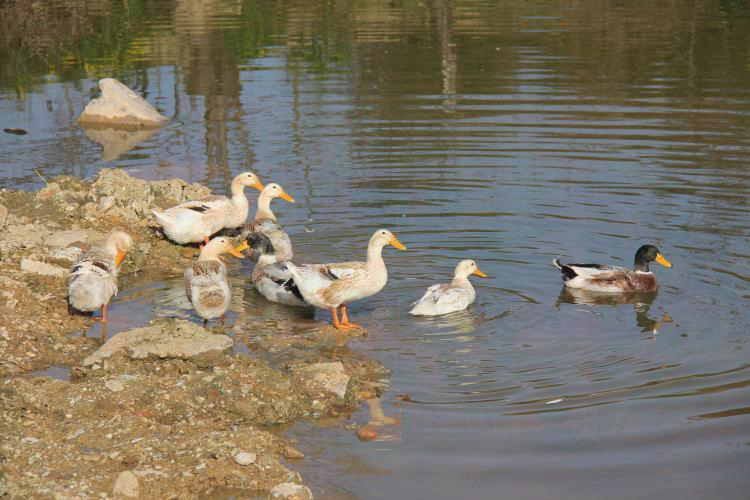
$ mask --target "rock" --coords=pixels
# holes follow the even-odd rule
[[[304,458],[304,454],[295,448],[290,446],[285,446],[282,455],[287,459],[300,459]]]
[[[59,277],[63,277],[67,275],[68,271],[60,267],[41,262],[25,258],[21,262],[21,267],[22,271],[32,273],[49,276]]]
[[[255,462],[257,458],[257,454],[253,452],[239,451],[234,456],[234,460],[237,464],[245,466],[249,465]]]
[[[108,389],[113,392],[119,392],[123,390],[124,390],[124,385],[123,383],[119,381],[114,379],[110,379],[105,382],[105,387]]]
[[[112,196],[106,196],[101,198],[99,202],[98,209],[100,212],[105,213],[115,205],[115,198]]]
[[[133,329],[118,334],[109,340],[95,352],[83,360],[83,366],[91,366],[108,358],[117,352],[124,351],[131,359],[142,359],[150,357],[190,359],[196,361],[210,362],[233,348],[233,340],[225,335],[215,335],[200,326],[188,321],[170,319],[151,326]]]
[[[67,260],[72,262],[78,258],[83,253],[82,249],[76,246],[72,246],[65,248],[60,248],[54,251],[51,256],[58,259]]]
[[[168,119],[163,116],[151,105],[144,99],[133,92],[130,88],[113,78],[105,78],[98,81],[102,93],[101,97],[93,99],[85,108],[78,119],[79,124],[93,123],[152,127],[164,125]]]
[[[343,363],[339,362],[328,362],[308,365],[300,365],[296,366],[292,369],[294,374],[300,376],[312,385],[319,388],[335,394],[341,398],[344,398],[350,378],[344,371]]]
[[[122,471],[119,475],[114,484],[112,493],[115,498],[121,497],[132,498],[137,498],[139,495],[139,484],[137,476],[131,471]]]
[[[8,213],[8,209],[0,203],[0,227],[4,225],[7,219]]]
[[[0,251],[9,251],[20,248],[31,248],[42,244],[43,240],[50,232],[48,228],[42,224],[18,224],[7,226],[3,231],[2,239],[0,237]]]
[[[313,496],[311,490],[305,486],[293,483],[282,483],[275,486],[270,491],[269,498],[274,499],[297,500],[312,500]]]
[[[57,248],[63,248],[67,247],[72,243],[79,241],[84,242],[88,241],[88,235],[87,231],[80,229],[71,229],[56,232],[51,234],[44,239],[44,244],[47,246]]]

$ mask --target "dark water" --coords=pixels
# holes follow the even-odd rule
[[[2,128],[24,128],[29,135],[0,134],[0,186],[33,189],[43,184],[36,174],[92,176],[103,166],[115,166],[147,179],[180,177],[224,191],[233,175],[248,168],[283,185],[299,203],[274,202],[302,261],[327,261],[362,256],[369,235],[380,226],[391,228],[409,251],[385,250],[391,280],[383,293],[350,307],[355,320],[367,326],[371,336],[351,343],[351,352],[375,356],[393,371],[381,410],[401,422],[384,430],[392,439],[361,443],[352,432],[301,425],[291,431],[308,457],[297,466],[323,498],[632,498],[661,495],[670,498],[747,498],[750,457],[750,358],[748,354],[750,289],[750,14],[744,1],[384,1],[362,2],[145,1],[98,2],[54,10],[66,29],[27,34],[10,32],[0,55]],[[100,77],[116,76],[146,97],[171,119],[170,125],[124,152],[94,144],[74,122]],[[637,246],[655,242],[675,267],[654,269],[663,286],[657,295],[618,300],[565,295],[551,257],[630,265]],[[242,279],[243,267],[236,265],[234,333],[250,345],[255,336],[307,333],[329,318],[266,304]],[[476,280],[478,299],[472,310],[440,319],[412,319],[406,311],[427,285],[448,279],[458,259],[474,258],[491,279]],[[124,290],[119,309],[170,315],[182,310],[179,276]],[[365,407],[354,419],[364,424],[370,417]],[[395,401],[404,392],[412,402]]]

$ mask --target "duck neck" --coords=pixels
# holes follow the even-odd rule
[[[647,273],[650,273],[649,262],[644,259],[636,257],[634,264],[634,267],[635,271]]]
[[[384,262],[382,256],[382,252],[383,246],[376,244],[371,244],[368,246],[367,257],[367,265],[371,267],[384,266]]]
[[[198,260],[201,261],[217,261],[221,262],[219,256],[219,252],[213,247],[209,244],[204,246],[199,255]]]
[[[275,221],[276,219],[275,215],[270,208],[270,204],[272,199],[269,195],[262,191],[258,198],[258,205],[255,217],[255,219],[269,219]]]
[[[463,275],[458,275],[457,273],[454,277],[451,283],[451,287],[473,288],[467,276]]]
[[[244,187],[238,180],[234,180],[232,183],[230,188],[232,196],[231,199],[232,203],[237,209],[246,213],[249,208],[249,204],[244,192]]]
[[[258,259],[257,265],[260,266],[265,266],[276,263],[278,260],[276,255],[274,254],[262,254]]]

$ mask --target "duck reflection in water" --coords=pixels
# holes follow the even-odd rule
[[[653,320],[648,314],[653,303],[658,295],[658,291],[638,293],[625,293],[619,294],[615,293],[595,292],[586,290],[563,287],[555,304],[558,309],[561,303],[574,304],[581,304],[593,306],[616,306],[626,304],[633,304],[636,315],[636,323],[642,333],[648,332],[656,334],[661,325],[672,322],[672,318],[663,311],[661,317]]]

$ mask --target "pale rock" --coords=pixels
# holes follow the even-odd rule
[[[82,229],[70,229],[68,230],[58,231],[47,236],[44,240],[44,244],[49,247],[60,248],[64,248],[77,241],[84,242],[88,241],[88,232]]]
[[[58,259],[65,260],[72,262],[76,260],[83,253],[82,249],[76,246],[72,246],[65,248],[60,248],[52,252],[51,256]]]
[[[240,451],[234,455],[234,459],[237,464],[245,466],[249,465],[255,462],[257,458],[256,453],[252,452]]]
[[[325,363],[317,363],[309,365],[296,366],[292,370],[294,374],[299,376],[304,379],[311,385],[335,394],[340,398],[344,398],[350,378],[344,371],[343,363],[339,362],[329,362]]]
[[[7,219],[8,214],[8,210],[4,205],[0,204],[0,227],[4,225]]]
[[[313,496],[311,490],[305,486],[293,483],[280,483],[270,490],[269,498],[273,499],[296,500],[312,500]]]
[[[114,379],[110,379],[105,382],[105,387],[111,391],[114,392],[120,392],[125,389],[124,388],[124,384],[123,383],[119,381]]]
[[[137,498],[139,495],[139,482],[137,476],[131,471],[122,471],[119,475],[113,486],[113,496],[116,498],[126,497],[127,498]]]
[[[105,78],[98,81],[102,93],[101,97],[93,99],[85,108],[78,119],[80,124],[91,123],[153,127],[162,125],[167,122],[167,118],[163,116],[151,105],[144,99],[133,92],[130,88],[113,78]]]
[[[21,262],[21,270],[25,272],[38,274],[47,276],[62,277],[66,276],[68,272],[67,270],[57,266],[52,265],[42,262],[24,258]]]
[[[144,359],[149,357],[162,358],[174,358],[210,361],[231,350],[233,346],[233,340],[225,335],[217,335],[189,321],[169,319],[147,327],[138,328],[117,334],[109,340],[95,352],[83,360],[83,366],[92,366],[110,357],[117,352],[124,351],[131,359]]]

